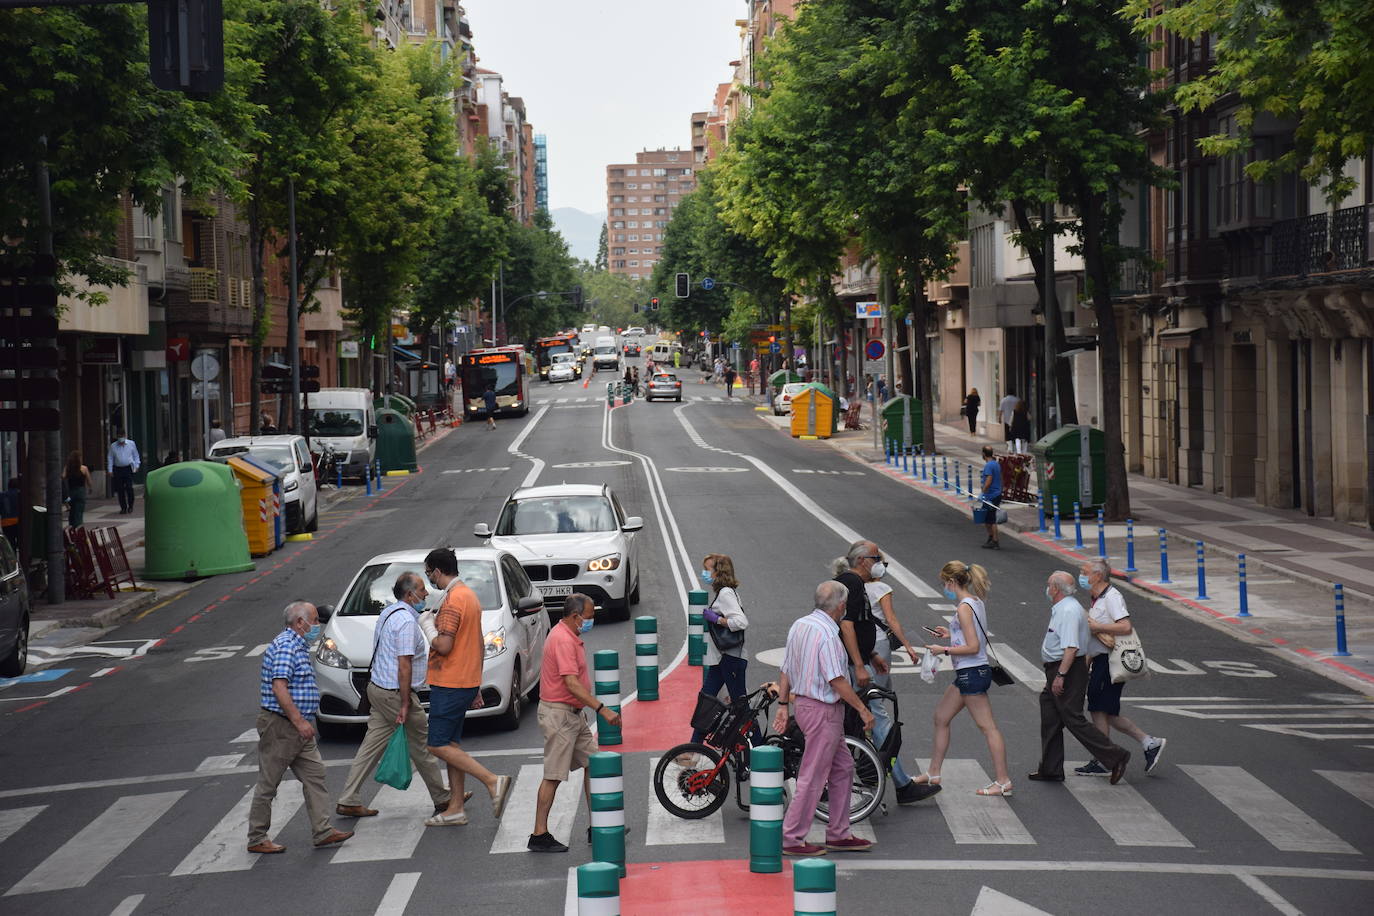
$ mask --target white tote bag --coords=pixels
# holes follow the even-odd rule
[[[1112,683],[1117,684],[1147,676],[1149,672],[1148,664],[1138,632],[1133,630],[1131,634],[1115,636],[1114,645],[1109,654],[1109,664]]]

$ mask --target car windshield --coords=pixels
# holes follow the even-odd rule
[[[615,354],[615,347],[612,345],[601,345],[596,347],[596,354]]]
[[[497,525],[496,534],[507,536],[562,533],[601,532],[617,530],[614,511],[605,496],[592,496],[539,497],[511,501],[506,504]]]
[[[576,358],[573,353],[557,353],[552,356],[552,363],[556,365],[559,364],[570,364],[574,362]]]
[[[793,396],[807,386],[803,383],[789,383],[783,387],[783,393],[788,396]]]
[[[410,571],[423,575],[424,565],[422,559],[414,562],[398,562],[370,565],[363,570],[337,613],[343,616],[357,616],[378,615],[381,610],[395,601],[392,589],[398,576],[403,572]],[[495,564],[487,559],[460,559],[458,561],[458,577],[474,591],[483,609],[498,609],[503,605],[497,584]]]
[[[212,452],[212,458],[224,460],[235,455],[247,454],[276,471],[292,471],[296,470],[291,448],[284,446],[269,446],[255,445],[253,446],[232,446],[221,449],[217,449]]]
[[[363,435],[365,418],[363,410],[357,409],[329,408],[316,408],[311,411],[309,427],[311,436],[334,437],[354,437]]]

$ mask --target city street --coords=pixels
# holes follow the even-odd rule
[[[1127,601],[1158,671],[1126,687],[1127,715],[1169,744],[1160,766],[1147,778],[1138,745],[1122,785],[1071,775],[1063,785],[1028,781],[1038,757],[1039,644],[1048,616],[1044,579],[1065,561],[1012,536],[1000,552],[978,550],[983,534],[963,514],[822,443],[782,435],[748,399],[732,398],[685,370],[684,400],[605,408],[606,371],[584,386],[537,384],[529,417],[464,425],[421,453],[422,471],[369,496],[356,489],[325,512],[314,541],[289,545],[250,572],[207,579],[22,682],[0,682],[0,910],[7,914],[255,913],[279,910],[285,901],[347,913],[575,912],[568,869],[589,860],[586,811],[565,786],[551,829],[572,848],[565,856],[527,854],[542,743],[532,710],[514,733],[473,724],[464,745],[494,771],[517,777],[510,805],[499,823],[479,791],[466,827],[442,831],[421,825],[430,803],[420,779],[405,794],[383,787],[370,802],[381,816],[335,823],[358,834],[337,849],[313,850],[297,784],[287,781],[275,805],[273,831],[288,852],[261,861],[244,851],[246,808],[255,778],[259,655],[281,628],[281,609],[293,598],[333,604],[363,561],[386,550],[477,545],[473,524],[491,522],[510,490],[527,483],[608,482],[629,514],[641,516],[642,613],[658,618],[665,690],[659,703],[627,703],[624,746],[629,875],[620,885],[625,913],[791,913],[791,876],[747,874],[749,820],[733,803],[704,821],[675,820],[659,807],[649,781],[656,757],[690,732],[685,718],[700,674],[684,660],[686,597],[706,552],[733,556],[747,613],[750,684],[774,677],[789,623],[811,609],[812,590],[856,535],[876,540],[888,559],[896,607],[909,635],[951,613],[935,573],[950,558],[985,564],[993,582],[987,606],[995,651],[1019,683],[991,692],[1016,788],[1010,799],[973,796],[992,776],[985,745],[967,715],[957,718],[942,794],[912,807],[898,807],[889,788],[886,807],[857,829],[879,844],[870,855],[837,855],[839,912],[1050,913],[1270,912],[1351,913],[1374,907],[1374,701],[1274,651],[1243,642],[1128,587]],[[897,668],[907,770],[918,773],[930,748],[930,715],[951,674],[927,686],[908,663]],[[598,620],[588,648],[619,650],[624,694],[634,685],[632,624]],[[322,742],[331,793],[337,797],[360,732]],[[1070,767],[1084,761],[1084,751],[1069,738]]]

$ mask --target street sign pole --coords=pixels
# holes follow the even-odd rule
[[[299,342],[299,322],[296,229],[294,177],[288,175],[289,286],[288,303],[287,346],[289,352],[291,372],[290,401],[287,416],[291,418],[290,425],[283,424],[284,428],[299,435],[303,430],[300,400],[301,365]],[[206,410],[208,415],[208,397]]]

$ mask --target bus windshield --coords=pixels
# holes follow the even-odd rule
[[[497,395],[519,395],[518,363],[512,359],[504,361],[464,366],[464,387],[466,396],[472,398],[479,397],[490,386]]]

